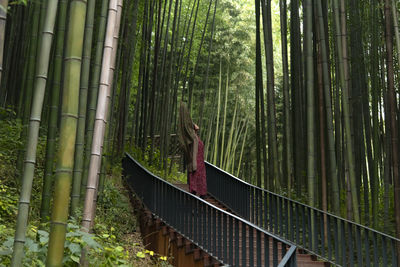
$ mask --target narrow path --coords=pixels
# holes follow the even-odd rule
[[[246,265],[248,266],[252,265],[257,267],[257,260],[264,262],[266,260],[265,253],[260,254],[262,259],[256,259],[256,253],[257,249],[263,252],[265,251],[265,242],[264,237],[260,237],[260,245],[262,246],[257,245],[256,234],[256,230],[251,234],[247,225],[246,230],[242,232],[242,226],[243,225],[239,224],[239,233],[238,244],[232,245],[232,249],[237,249],[242,250],[243,246],[247,247],[246,248]],[[297,253],[297,266],[301,267],[314,266],[330,266],[330,264],[326,262],[318,261],[316,257],[310,254],[306,254],[299,248],[296,253]],[[274,259],[280,261],[282,258],[282,250],[283,250],[281,242],[274,242],[272,238],[268,239],[270,255],[267,256],[271,266],[274,266]],[[236,215],[233,211],[227,208],[221,203],[213,197],[207,194],[205,200],[211,204],[219,208]],[[228,222],[226,222],[224,227],[227,229],[222,229],[222,223],[221,226],[221,232],[217,227],[216,231],[217,233],[216,235],[218,240],[217,244],[221,243],[224,236],[230,236],[225,233],[230,231]],[[178,187],[188,192],[189,192],[189,188],[187,184],[174,184]],[[277,255],[272,255],[274,245],[277,249]],[[245,232],[245,242],[243,242],[243,232]],[[238,260],[239,263],[242,263],[242,259],[241,256]],[[233,259],[235,254],[236,253],[232,253]],[[249,256],[253,253],[253,257]],[[227,239],[226,242],[230,242]],[[230,254],[229,250],[227,254]],[[234,234],[234,239],[236,239]],[[237,261],[234,259],[235,263]]]

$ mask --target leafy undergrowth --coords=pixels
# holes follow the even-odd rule
[[[82,249],[86,248],[87,252],[86,257],[90,266],[169,266],[167,258],[148,250],[143,246],[137,222],[128,198],[127,193],[123,186],[121,185],[120,178],[115,176],[109,176],[105,184],[104,194],[98,205],[93,234],[88,234],[80,230],[79,223],[74,219],[69,220],[68,229],[65,246],[63,266],[78,266],[80,260]],[[11,258],[16,212],[17,194],[9,194],[13,189],[1,184],[0,204],[2,215],[0,221],[0,266],[9,266]],[[33,218],[28,226],[27,237],[25,248],[24,266],[44,266],[46,257],[49,234],[49,223],[40,225],[38,218]]]
[[[71,218],[68,223],[63,262],[63,266],[79,266],[82,249],[86,250],[86,259],[89,266],[170,266],[167,258],[148,250],[143,246],[138,224],[128,197],[128,193],[122,184],[121,177],[121,166],[113,167],[105,182],[103,194],[99,197],[93,233],[89,234],[81,231],[80,220]],[[18,139],[22,128],[21,123],[15,119],[15,114],[8,110],[0,109],[0,266],[6,266],[10,265],[18,206],[19,192],[20,183],[18,179],[17,162],[18,156],[21,152],[22,144]],[[38,145],[37,161],[32,191],[31,204],[25,247],[25,254],[22,266],[45,266],[49,236],[49,223],[41,224],[39,216],[45,148],[45,138],[40,138]],[[79,211],[76,218],[81,218]]]
[[[152,173],[156,175],[161,178],[162,178],[171,183],[182,183],[187,184],[187,179],[186,172],[182,172],[180,169],[180,164],[168,157],[166,163],[166,169],[162,164],[160,151],[156,149],[154,150],[152,160],[152,164],[148,163],[150,162],[149,156],[151,149],[151,145],[148,145],[144,154],[141,149],[133,146],[133,147],[128,148],[132,157],[140,163],[144,167]]]

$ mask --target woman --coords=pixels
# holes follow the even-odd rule
[[[185,104],[181,102],[180,106],[179,119],[178,136],[184,152],[185,160],[188,173],[189,189],[191,193],[203,198],[207,193],[206,177],[206,173],[204,161],[204,145],[198,135],[199,127],[193,123],[188,110]]]

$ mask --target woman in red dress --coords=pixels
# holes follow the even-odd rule
[[[189,188],[190,192],[198,196],[203,197],[207,194],[206,175],[204,160],[204,145],[203,143],[197,134],[199,129],[197,125],[193,123],[185,104],[181,103],[180,109],[179,128],[179,139],[181,143],[183,149],[188,172],[188,176]]]

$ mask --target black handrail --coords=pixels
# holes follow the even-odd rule
[[[167,225],[173,228],[183,236],[221,262],[230,266],[278,266],[279,262],[279,253],[284,261],[279,266],[296,266],[296,246],[237,216],[231,214],[171,184],[149,172],[144,168],[127,153],[123,161],[123,174],[129,186],[142,201],[146,208]],[[270,250],[270,241],[273,246]]]
[[[238,215],[276,235],[295,244],[300,248],[338,266],[385,266],[397,266],[397,246],[400,246],[400,240],[396,238],[321,210],[309,206],[288,198],[250,184],[209,163],[206,163],[208,192]]]

